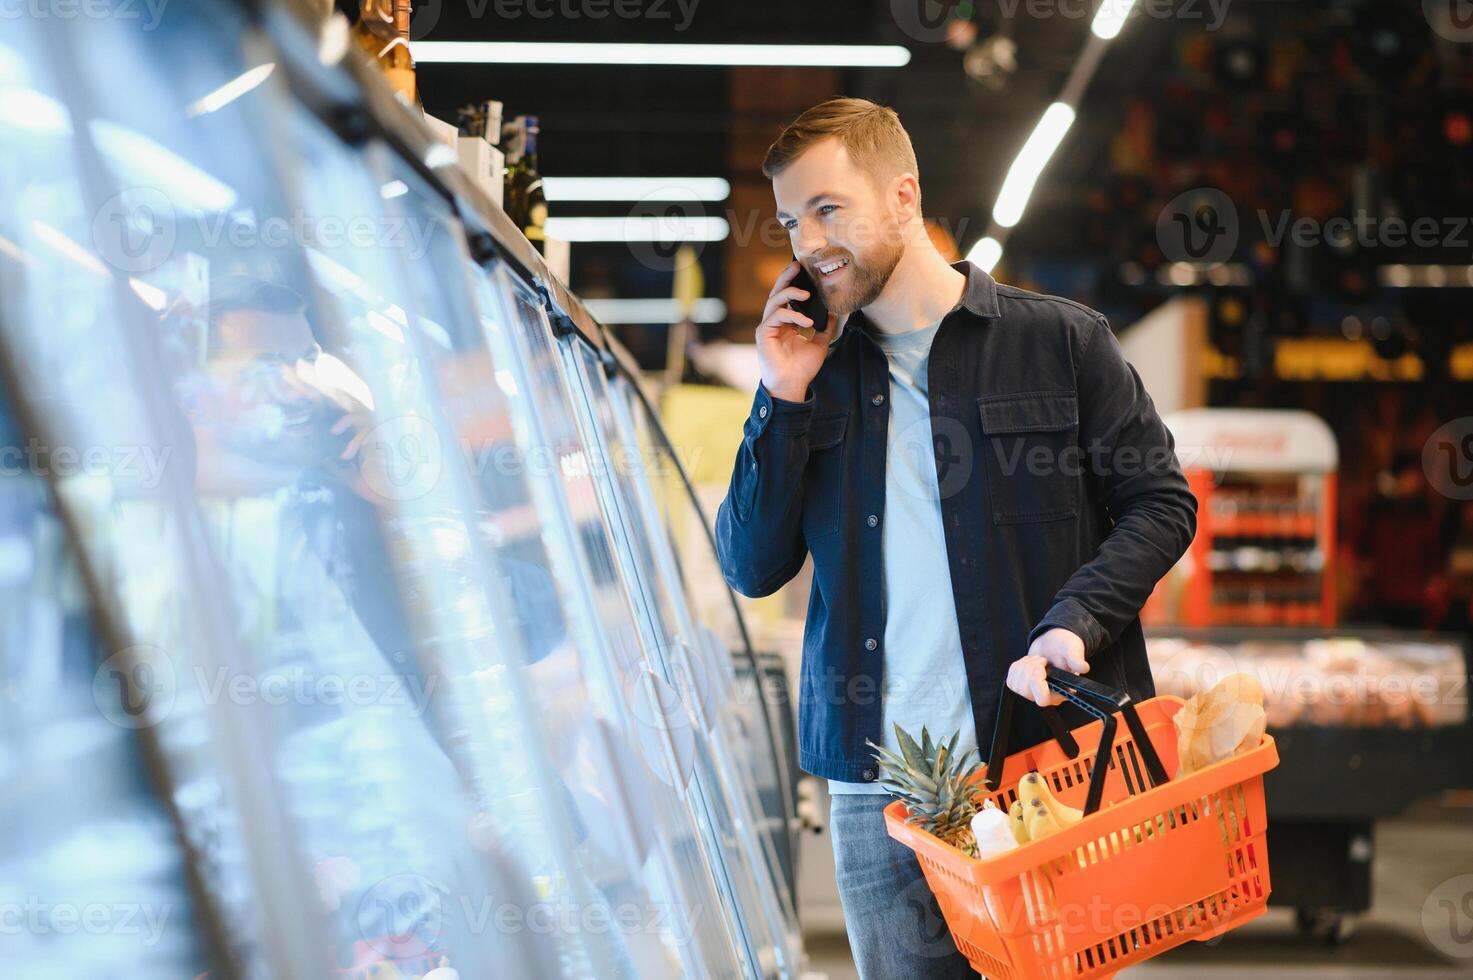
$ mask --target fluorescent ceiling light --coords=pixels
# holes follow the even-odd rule
[[[600,322],[608,325],[632,323],[672,323],[679,319],[679,306],[674,298],[620,299],[589,298],[582,302],[592,316]],[[724,320],[727,312],[726,304],[719,298],[702,298],[696,300],[691,315],[691,321],[699,323],[712,323]]]
[[[274,62],[267,62],[245,72],[194,102],[185,109],[186,116],[193,117],[216,111],[220,109],[256,88],[270,76],[276,67]]]
[[[717,177],[544,177],[543,190],[548,201],[723,201],[729,196],[730,186],[727,180]]]
[[[723,241],[729,233],[729,224],[722,217],[631,215],[603,217],[565,217],[547,218],[545,225],[546,236],[570,242],[651,242],[676,243],[702,241]]]
[[[234,189],[192,163],[151,139],[127,127],[105,120],[92,120],[91,126],[96,143],[119,168],[120,183],[136,188],[155,188],[162,192],[174,206],[207,213],[225,212],[237,201],[237,195]]]
[[[558,67],[574,64],[807,67],[902,67],[910,62],[910,52],[903,46],[885,45],[619,43],[446,41],[422,41],[411,45],[416,63],[533,64]]]
[[[1112,40],[1118,35],[1135,4],[1135,0],[1102,0],[1092,24],[1092,33],[1103,40]]]
[[[21,129],[54,135],[69,135],[72,131],[69,113],[62,103],[33,89],[17,88],[0,93],[0,126],[13,129]]]
[[[57,229],[38,220],[31,220],[31,230],[37,239],[76,264],[100,277],[106,278],[110,276],[108,269],[98,257]]]
[[[130,277],[128,281],[130,288],[147,306],[156,311],[161,311],[167,306],[168,300],[166,292],[162,289],[135,277]]]
[[[999,260],[1002,253],[1002,244],[996,239],[988,235],[976,243],[966,256],[967,260],[977,265],[990,274]]]
[[[993,220],[1002,227],[1010,228],[1016,225],[1023,214],[1038,178],[1075,119],[1075,110],[1065,103],[1054,103],[1046,111],[1010,168],[993,210]]]

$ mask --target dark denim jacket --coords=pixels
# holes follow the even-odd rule
[[[1091,679],[1126,690],[1137,700],[1154,695],[1138,613],[1156,582],[1183,555],[1195,532],[1196,503],[1176,459],[1173,440],[1102,315],[1078,303],[1000,284],[966,260],[953,266],[968,277],[962,303],[945,318],[934,338],[929,360],[929,397],[946,553],[934,556],[936,572],[951,578],[979,747],[987,754],[1009,663],[1026,654],[1033,637],[1056,625],[1084,638]],[[801,403],[776,398],[759,382],[729,488],[717,512],[717,544],[724,576],[732,587],[751,598],[769,595],[793,578],[811,552],[814,574],[804,634],[799,703],[800,767],[817,776],[847,781],[873,781],[877,771],[866,738],[880,743],[885,621],[881,578],[889,383],[887,358],[872,338],[862,312],[851,315]],[[1038,710],[1017,710],[1009,744],[1021,749],[1049,737]],[[1067,703],[1061,710],[1072,727],[1088,719]]]

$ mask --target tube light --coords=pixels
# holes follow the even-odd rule
[[[1135,0],[1103,0],[1092,23],[1091,31],[1094,35],[1104,40],[1112,40],[1118,35],[1135,4]]]
[[[725,240],[729,232],[728,222],[720,217],[686,216],[629,215],[602,217],[549,217],[545,223],[545,232],[548,237],[570,242],[659,242],[670,243]]]
[[[185,110],[186,117],[193,117],[217,111],[225,106],[258,87],[272,74],[276,66],[274,62],[268,62],[250,69],[189,105]]]
[[[631,323],[672,323],[679,319],[679,304],[672,298],[632,299],[588,298],[583,301],[585,307],[594,318],[607,325]],[[697,323],[715,323],[725,319],[727,310],[726,305],[721,299],[708,297],[695,300],[690,319]]]
[[[422,41],[411,45],[416,63],[535,64],[558,68],[572,64],[613,64],[639,66],[743,66],[840,68],[845,67],[902,67],[910,62],[910,51],[899,45],[721,44],[665,43],[494,42],[488,41]]]
[[[1075,119],[1075,110],[1067,104],[1056,102],[1047,109],[1010,168],[993,210],[993,219],[1000,227],[1011,228],[1018,223],[1027,205],[1037,180]]]
[[[977,242],[967,254],[967,260],[977,265],[990,274],[999,260],[1002,253],[1002,245],[995,237],[987,236]]]
[[[544,195],[550,201],[724,201],[729,196],[730,186],[727,180],[717,177],[549,177],[543,179]]]

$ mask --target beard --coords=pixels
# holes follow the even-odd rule
[[[825,307],[831,312],[840,316],[851,314],[874,302],[882,292],[903,255],[903,246],[896,235],[881,236],[880,242],[866,252],[851,253],[849,266],[842,282],[831,286],[824,286],[817,275],[812,276],[819,285]]]

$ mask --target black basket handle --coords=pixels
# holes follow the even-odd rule
[[[1102,723],[1099,745],[1091,772],[1084,813],[1088,815],[1097,811],[1101,803],[1104,784],[1117,727],[1115,712],[1123,716],[1153,787],[1168,782],[1168,777],[1128,694],[1075,674],[1047,665],[1046,676],[1049,688]],[[1015,701],[1026,701],[1009,688],[1005,688],[1000,703],[983,786],[990,790],[997,790],[1008,747],[1007,743]],[[1055,706],[1039,707],[1053,736],[1070,759],[1079,756],[1079,746]]]

